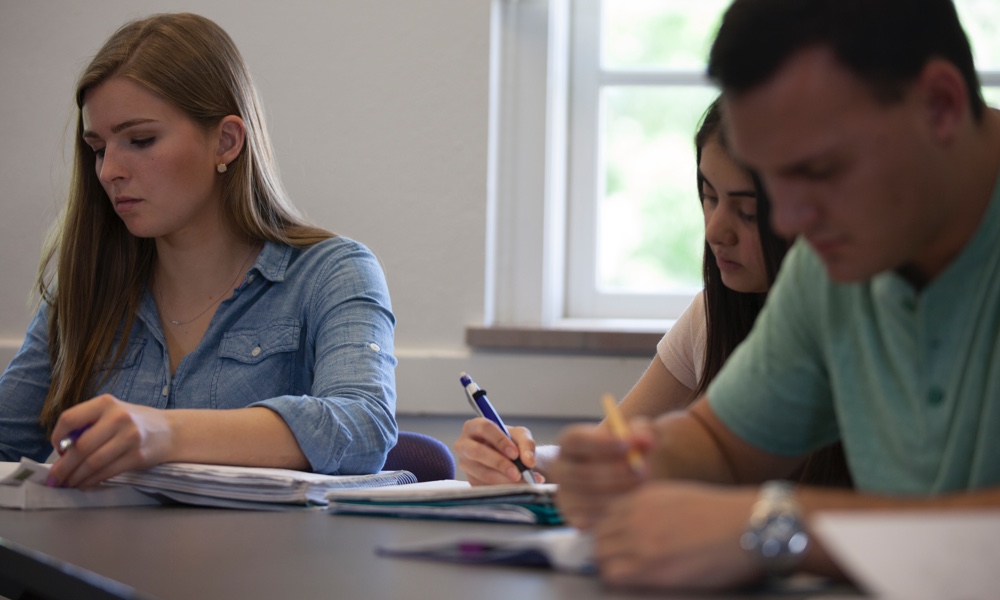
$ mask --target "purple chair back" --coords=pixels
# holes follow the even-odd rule
[[[433,437],[423,434],[407,431],[399,431],[397,444],[389,451],[383,470],[404,470],[412,472],[419,482],[449,479],[454,479],[456,467],[454,459],[447,445]]]

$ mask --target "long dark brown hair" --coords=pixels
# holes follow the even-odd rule
[[[707,328],[705,357],[702,372],[695,391],[696,396],[702,395],[733,351],[747,336],[763,306],[767,293],[745,293],[735,291],[724,285],[719,267],[709,244],[706,239],[703,260],[704,298]],[[769,288],[773,283],[788,248],[788,242],[779,236],[770,228],[769,199],[759,177],[750,170],[756,194],[756,219]],[[704,188],[705,178],[700,168],[703,149],[710,140],[717,138],[725,149],[726,145],[721,126],[722,122],[720,100],[716,99],[707,109],[695,137],[697,168],[697,184],[700,197]]]
[[[706,320],[706,347],[703,368],[695,393],[695,397],[703,395],[730,355],[749,333],[764,304],[767,293],[745,293],[735,291],[724,285],[719,268],[706,238],[703,261],[704,297]],[[851,487],[853,483],[841,444],[838,442],[810,454],[788,479],[802,483],[838,487]],[[756,194],[756,219],[769,288],[774,282],[789,245],[788,241],[776,234],[770,227],[770,202],[764,186],[755,172],[748,169],[753,181]],[[720,99],[716,99],[707,109],[695,137],[698,191],[701,197],[705,179],[700,167],[703,148],[713,139],[718,139],[723,148],[727,147],[722,125]]]

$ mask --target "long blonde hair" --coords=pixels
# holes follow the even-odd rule
[[[42,256],[36,285],[43,301],[49,305],[49,345],[52,379],[39,422],[50,432],[62,411],[91,397],[120,366],[134,321],[157,258],[154,240],[134,237],[117,216],[97,176],[93,153],[83,140],[82,108],[87,91],[113,77],[131,79],[180,109],[203,128],[211,128],[229,114],[243,118],[246,133],[244,147],[223,176],[222,205],[234,232],[250,241],[272,241],[305,248],[335,235],[306,223],[288,199],[280,181],[258,94],[240,53],[229,36],[215,22],[195,14],[161,14],[127,23],[110,37],[81,75],[75,92],[78,109],[74,164],[68,200],[62,219]]]

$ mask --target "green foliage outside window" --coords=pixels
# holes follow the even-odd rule
[[[696,187],[693,137],[703,111],[717,94],[713,87],[681,85],[607,85],[601,93],[601,142],[603,186],[598,218],[598,285],[602,290],[638,293],[675,291],[700,287],[703,240],[703,221]],[[729,0],[616,0],[603,3],[603,30],[601,43],[603,70],[613,73],[621,71],[703,73],[710,45]],[[996,0],[958,0],[957,6],[970,40],[979,70],[1000,71],[1000,3]],[[1000,87],[987,87],[983,90],[989,104],[1000,107]]]

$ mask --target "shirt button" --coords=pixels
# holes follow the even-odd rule
[[[252,274],[248,276],[247,281],[249,282],[253,282],[255,278],[255,276],[256,275]]]
[[[380,346],[379,345],[375,343],[371,343],[369,347],[370,347],[370,349],[377,352],[381,350]]]
[[[169,389],[169,385],[164,385],[161,391],[161,395],[165,397],[168,395]]]
[[[254,357],[258,357],[261,352],[261,348],[258,346],[252,350],[251,355]]]
[[[930,405],[935,406],[940,405],[944,398],[944,393],[939,387],[934,387],[929,390],[927,399]]]

